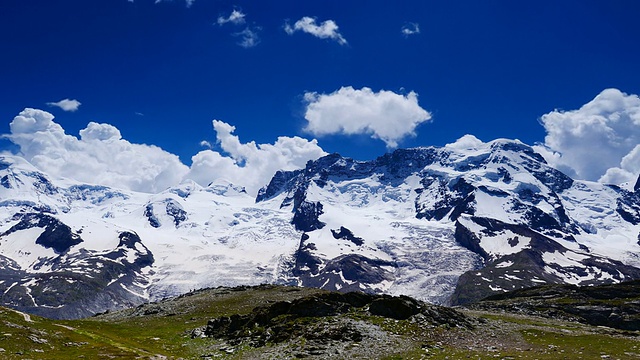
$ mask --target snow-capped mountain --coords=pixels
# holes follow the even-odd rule
[[[0,156],[0,303],[49,317],[79,317],[105,310],[184,293],[200,287],[265,283],[292,284],[342,290],[359,290],[409,295],[435,303],[465,303],[498,292],[545,283],[595,284],[640,278],[640,182],[632,189],[574,180],[548,165],[532,148],[517,141],[500,140],[468,146],[458,143],[447,146],[397,150],[372,161],[357,161],[334,154],[309,162],[304,169],[277,173],[255,198],[231,183],[219,182],[202,187],[191,181],[157,194],[143,194],[48,177],[17,156]]]

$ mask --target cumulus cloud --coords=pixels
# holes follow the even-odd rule
[[[47,105],[54,107],[58,107],[65,111],[68,111],[73,112],[77,111],[79,107],[81,104],[78,100],[72,99],[67,99],[69,98],[56,102],[48,102]]]
[[[121,138],[120,131],[112,125],[90,122],[85,129],[80,131],[80,138],[66,134],[63,128],[55,122],[52,114],[42,110],[27,108],[14,118],[10,125],[11,134],[5,136],[20,147],[20,152],[27,160],[40,169],[54,176],[67,177],[84,182],[94,183],[146,192],[158,192],[179,182],[189,169],[179,161],[177,156],[169,153],[156,146],[133,144]]]
[[[544,144],[536,147],[545,157],[548,162],[576,178],[611,183],[634,182],[640,171],[640,98],[636,95],[628,95],[617,89],[606,89],[589,102],[576,110],[566,111],[556,110],[542,116],[540,120],[547,133]]]
[[[413,35],[420,34],[420,31],[419,24],[415,23],[406,23],[401,29],[401,33],[406,37]]]
[[[248,27],[241,31],[231,35],[241,38],[240,39],[237,44],[244,48],[250,48],[254,47],[260,43],[259,31],[262,29],[259,27]]]
[[[305,93],[304,99],[307,104],[305,119],[309,122],[304,130],[317,136],[336,134],[367,134],[374,138],[384,141],[389,148],[397,147],[400,140],[407,136],[414,136],[416,126],[431,119],[431,114],[418,105],[418,95],[413,91],[406,95],[397,94],[391,91],[382,90],[374,93],[370,88],[365,87],[359,90],[352,87],[343,87],[331,94],[320,94],[313,92]]]
[[[80,130],[79,137],[67,134],[61,126],[55,122],[52,114],[42,110],[27,108],[14,118],[10,125],[10,134],[2,135],[20,147],[20,155],[39,169],[53,176],[70,178],[79,181],[150,193],[156,193],[177,184],[186,179],[191,179],[204,186],[218,179],[223,179],[245,188],[254,196],[260,188],[268,183],[277,169],[292,170],[304,167],[308,160],[314,160],[326,154],[318,145],[316,140],[311,141],[298,137],[279,137],[274,144],[241,143],[238,137],[233,134],[235,127],[220,121],[213,121],[213,128],[217,135],[217,140],[225,154],[206,149],[193,156],[191,167],[184,165],[176,155],[167,152],[156,146],[131,143],[123,138],[119,130],[112,125],[90,122],[85,129]],[[208,142],[204,141],[200,145],[211,146]]]
[[[274,173],[279,170],[292,170],[303,168],[309,160],[314,160],[327,154],[317,143],[315,139],[310,141],[299,137],[279,137],[274,144],[257,144],[252,141],[248,143],[242,143],[238,136],[234,135],[235,127],[219,120],[214,120],[213,125],[218,143],[227,156],[211,150],[204,150],[193,156],[191,169],[187,177],[203,185],[218,179],[223,179],[245,187],[248,193],[255,195],[260,188],[267,185]]]
[[[205,140],[203,140],[199,143],[200,145],[200,146],[210,149],[212,148],[212,146],[210,142]]]
[[[337,41],[340,45],[346,45],[347,43],[346,39],[340,34],[337,24],[332,20],[327,20],[319,24],[316,24],[316,19],[311,17],[304,17],[295,22],[292,27],[288,22],[285,22],[284,29],[287,34],[291,35],[297,31],[301,31],[322,39],[329,39]]]
[[[239,10],[235,9],[231,12],[231,14],[225,17],[220,15],[217,19],[217,24],[221,26],[225,24],[230,23],[237,25],[240,25],[245,23],[245,17],[246,15]]]
[[[457,140],[453,143],[446,144],[445,147],[454,150],[469,150],[481,148],[484,143],[473,135],[468,134],[463,136]]]

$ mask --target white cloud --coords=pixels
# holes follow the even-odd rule
[[[10,125],[11,134],[5,136],[19,146],[21,155],[41,170],[55,176],[72,178],[79,181],[147,192],[157,192],[178,183],[189,169],[179,161],[177,156],[169,153],[156,146],[133,144],[123,139],[118,129],[108,124],[89,123],[86,128],[80,131],[80,138],[66,134],[63,128],[53,120],[55,116],[45,111],[27,108],[14,118]]]
[[[221,121],[213,120],[213,126],[216,133],[217,140],[221,147],[229,156],[224,156],[217,152],[210,150],[204,150],[193,156],[191,170],[187,177],[205,186],[214,180],[223,179],[245,187],[249,194],[255,195],[260,188],[268,184],[274,173],[279,170],[292,170],[303,168],[309,160],[314,160],[327,154],[318,145],[316,140],[308,140],[298,137],[279,137],[274,144],[241,143],[238,136],[234,135],[235,127]]]
[[[225,17],[223,16],[219,16],[217,20],[217,24],[221,26],[225,24],[230,23],[237,25],[244,24],[245,22],[245,17],[246,15],[239,10],[235,9],[234,9],[229,16]]]
[[[199,143],[200,145],[200,146],[210,149],[212,148],[212,145],[209,141],[203,140]]]
[[[471,150],[481,148],[484,143],[473,135],[468,134],[463,136],[457,140],[453,143],[446,144],[445,147],[450,149],[457,150]]]
[[[62,110],[67,111],[73,112],[78,110],[78,109],[81,104],[78,100],[72,99],[67,99],[69,98],[56,102],[48,102],[47,105],[61,108]]]
[[[637,146],[621,159],[619,166],[610,168],[606,172],[599,180],[601,182],[611,184],[616,184],[629,183],[630,186],[633,186],[639,177],[640,171],[640,145]]]
[[[250,48],[254,47],[260,43],[260,38],[258,32],[262,29],[259,27],[246,27],[243,31],[232,34],[234,36],[240,37],[240,41],[237,44],[244,48]]]
[[[369,134],[373,138],[381,139],[390,148],[397,147],[400,140],[407,136],[415,136],[415,128],[420,124],[431,119],[431,114],[418,105],[418,95],[413,91],[406,95],[397,94],[393,92],[382,90],[377,93],[366,87],[357,90],[352,87],[344,87],[330,94],[320,94],[313,92],[305,93],[304,98],[307,103],[305,118],[308,122],[305,130],[317,136],[333,134]]]
[[[410,36],[411,35],[420,34],[420,31],[419,24],[415,23],[406,23],[401,29],[401,33],[406,37]]]
[[[115,127],[109,124],[101,124],[93,122],[90,122],[85,129],[80,130],[79,133],[81,137],[81,140],[86,141],[97,140],[104,141],[112,139],[117,140],[121,140],[121,134],[119,130]]]
[[[304,17],[295,22],[292,27],[288,22],[285,22],[284,29],[287,34],[291,35],[297,31],[301,31],[323,39],[331,39],[336,41],[342,45],[346,45],[347,43],[346,39],[340,34],[337,24],[332,20],[327,20],[319,24],[316,24],[316,19],[311,17]]]
[[[545,157],[549,163],[570,175],[580,179],[614,183],[634,182],[640,170],[640,100],[637,95],[628,95],[617,89],[606,89],[589,102],[577,110],[566,111],[556,110],[542,116],[541,121],[547,132],[544,145],[536,147]]]
[[[120,131],[112,125],[90,122],[85,129],[80,130],[79,137],[66,134],[63,128],[55,122],[52,114],[42,110],[27,108],[14,118],[10,125],[10,134],[2,135],[20,147],[20,155],[39,169],[53,176],[70,178],[79,181],[151,193],[156,193],[189,178],[204,186],[218,179],[225,179],[239,186],[243,186],[254,196],[262,186],[267,184],[278,169],[292,170],[304,167],[308,160],[314,160],[326,154],[318,145],[316,140],[309,141],[298,137],[279,137],[274,144],[257,145],[253,142],[243,144],[233,133],[235,127],[220,121],[213,121],[213,127],[217,134],[217,140],[227,156],[211,150],[204,150],[193,156],[191,167],[184,165],[177,156],[152,145],[134,144],[122,138]],[[205,141],[201,145],[211,145]]]

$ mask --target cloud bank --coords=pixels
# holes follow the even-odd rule
[[[274,144],[241,143],[237,136],[233,135],[234,127],[218,120],[213,122],[217,140],[225,154],[206,149],[193,156],[190,168],[182,163],[177,156],[153,145],[135,144],[123,139],[119,129],[109,124],[89,123],[85,129],[80,130],[79,137],[67,134],[50,113],[38,109],[26,108],[10,124],[10,134],[2,135],[20,147],[20,155],[39,169],[53,176],[70,178],[78,181],[150,193],[156,193],[190,178],[204,186],[218,179],[224,179],[240,186],[244,186],[250,194],[256,194],[259,188],[267,184],[278,169],[292,170],[303,167],[308,160],[314,160],[326,154],[314,140],[310,141],[299,137],[279,137]]]
[[[293,170],[303,168],[308,160],[314,160],[327,154],[318,145],[315,139],[310,141],[299,137],[279,137],[274,144],[257,144],[252,141],[248,143],[241,143],[238,136],[234,135],[235,127],[218,120],[214,120],[213,124],[218,143],[227,156],[211,150],[204,150],[192,157],[192,166],[187,177],[201,184],[212,182],[211,175],[215,174],[216,179],[224,179],[236,184],[244,186],[249,193],[255,195],[260,188],[268,183],[277,170]]]
[[[606,89],[589,102],[576,110],[566,111],[556,110],[542,116],[540,120],[547,133],[543,146],[536,147],[545,157],[549,163],[575,178],[617,184],[625,182],[635,182],[640,172],[640,98],[636,95],[624,93],[617,89]]]
[[[14,118],[10,125],[11,134],[5,136],[19,146],[21,155],[38,168],[54,176],[71,178],[79,181],[148,192],[158,192],[179,182],[188,169],[177,157],[155,146],[133,144],[123,139],[118,129],[108,124],[89,123],[86,128],[80,131],[80,138],[66,134],[63,128],[53,121],[53,115],[45,111],[27,108]]]
[[[69,98],[65,99],[64,99],[57,102],[48,102],[47,105],[54,107],[58,107],[65,111],[73,112],[77,111],[79,107],[81,104],[78,100],[72,99],[67,99]]]
[[[304,17],[295,22],[292,27],[288,22],[285,22],[284,29],[287,34],[291,35],[297,31],[301,31],[322,39],[329,39],[337,41],[340,45],[346,45],[347,43],[346,39],[340,34],[337,24],[332,20],[327,20],[319,24],[316,24],[316,19],[311,17]]]
[[[308,122],[305,130],[313,135],[320,136],[334,134],[343,134],[347,135],[366,134],[374,138],[384,141],[389,148],[397,147],[399,141],[408,136],[414,136],[416,127],[420,124],[431,119],[431,114],[418,104],[418,95],[413,91],[406,95],[397,94],[391,91],[382,90],[374,93],[370,88],[355,89],[351,87],[343,87],[330,94],[320,94],[313,92],[305,93],[304,99],[307,104],[305,118]]]

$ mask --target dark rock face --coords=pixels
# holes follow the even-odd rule
[[[321,229],[326,225],[319,220],[319,216],[323,213],[323,205],[319,202],[314,202],[302,201],[296,209],[293,216],[292,223],[297,230],[306,232]]]
[[[82,185],[73,185],[67,189],[67,195],[75,200],[89,201],[94,204],[100,204],[110,199],[119,198],[126,200],[130,197],[120,192],[105,186],[95,185],[88,185],[84,184]]]
[[[174,226],[178,226],[187,219],[187,213],[180,204],[176,201],[172,199],[166,199],[159,203],[151,203],[147,204],[144,211],[144,215],[147,219],[150,225],[155,228],[158,228],[162,226],[162,224],[155,212],[155,208],[154,204],[160,207],[164,207],[164,212],[173,219]]]
[[[145,208],[144,215],[148,220],[150,225],[155,228],[159,228],[161,226],[160,221],[159,221],[154,213],[153,208],[153,204],[147,204]]]
[[[176,227],[178,226],[187,219],[187,213],[179,203],[174,200],[170,199],[166,201],[166,214],[173,218],[174,224]]]
[[[338,230],[331,230],[332,234],[335,239],[342,239],[350,241],[356,245],[359,246],[363,244],[364,244],[364,240],[360,237],[356,237],[351,231],[343,226]]]
[[[640,191],[630,192],[621,189],[617,189],[621,196],[617,200],[617,205],[616,210],[620,215],[623,219],[635,225],[640,224]]]
[[[1,236],[5,236],[14,232],[29,229],[35,227],[44,228],[44,232],[37,237],[36,243],[44,247],[53,249],[56,253],[61,254],[65,252],[72,246],[79,244],[83,241],[80,236],[72,231],[71,228],[50,215],[39,213],[30,213],[20,216],[20,222],[12,227]]]
[[[290,183],[291,181],[302,173],[302,170],[297,170],[295,171],[279,171],[275,173],[269,184],[265,187],[259,190],[256,200],[258,202],[265,201],[272,198],[276,196],[288,188],[292,186]]]
[[[421,194],[415,199],[416,217],[420,219],[434,220],[442,220],[447,214],[451,213],[450,219],[455,220],[463,213],[472,215],[474,212],[474,204],[475,198],[473,193],[475,188],[462,177],[452,182],[448,182],[443,179],[427,176],[421,182],[424,188],[416,190]],[[435,197],[435,202],[427,202],[425,198],[432,198]]]
[[[572,252],[552,239],[524,226],[504,223],[494,219],[472,217],[472,221],[484,229],[476,234],[460,223],[456,223],[456,239],[460,244],[482,256],[485,260],[485,266],[481,269],[466,272],[459,279],[451,301],[452,305],[462,305],[471,303],[500,292],[509,291],[537,286],[542,283],[551,284],[565,284],[565,277],[583,276],[582,286],[631,280],[640,278],[640,269],[626,265],[621,262],[583,253],[573,256],[581,259],[573,266],[561,265],[543,260],[545,255],[554,254],[563,254]],[[526,239],[528,245],[518,252],[497,257],[489,254],[480,247],[480,236],[492,236],[505,231],[516,235],[506,242],[513,248]]]
[[[640,174],[634,186],[634,192],[639,192],[640,190]]]
[[[119,234],[119,244],[115,251],[105,255],[104,256],[115,260],[121,258],[123,258],[127,256],[126,252],[131,251],[136,252],[136,257],[133,264],[138,268],[142,268],[154,264],[154,259],[153,255],[143,243],[137,234],[125,231]]]
[[[8,189],[14,188],[13,187],[10,180],[8,175],[6,175],[1,178],[0,179],[0,185]]]
[[[42,173],[37,172],[34,172],[27,174],[31,177],[35,179],[33,185],[40,193],[48,195],[52,195],[58,193],[58,188],[49,181]]]
[[[294,255],[295,263],[292,270],[292,274],[299,279],[300,284],[304,286],[320,288],[345,292],[352,291],[368,291],[372,286],[384,281],[391,281],[395,276],[385,268],[396,268],[395,264],[391,262],[368,258],[361,255],[353,254],[342,255],[333,259],[323,260],[313,255],[313,251],[316,250],[315,244],[308,242],[309,236],[303,233],[299,248]]]

